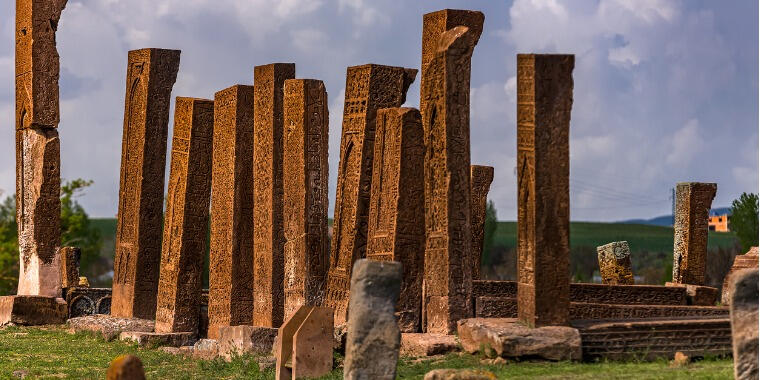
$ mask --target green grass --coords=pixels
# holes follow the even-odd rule
[[[109,362],[115,357],[122,354],[135,354],[142,360],[148,379],[208,379],[212,378],[237,379],[273,379],[274,374],[272,369],[260,372],[254,356],[237,357],[230,364],[221,360],[203,361],[171,355],[155,349],[142,349],[135,345],[117,341],[107,342],[95,335],[82,333],[70,334],[60,328],[32,328],[8,327],[0,329],[0,379],[13,378],[13,372],[19,370],[27,371],[27,378],[66,378],[103,379]],[[407,379],[422,379],[425,373],[435,368],[478,368],[491,371],[501,378],[546,379],[730,379],[733,374],[731,359],[708,359],[692,363],[683,368],[669,368],[667,361],[645,362],[554,363],[544,362],[511,362],[499,365],[482,365],[480,355],[454,354],[432,360],[418,361],[402,358],[399,363],[397,377]],[[342,379],[342,372],[339,368],[323,378],[330,379]]]

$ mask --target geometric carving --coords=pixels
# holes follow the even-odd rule
[[[164,222],[161,262],[156,314],[155,331],[159,333],[194,332],[198,327],[199,306],[201,292],[203,264],[208,224],[211,183],[211,163],[214,111],[214,104],[212,100],[176,97],[169,181]]]
[[[494,174],[494,168],[489,166],[471,165],[471,205],[470,203],[471,217],[472,249],[471,255],[472,265],[472,279],[476,280],[480,278],[481,257],[483,252],[485,217],[486,219],[487,197]]]
[[[569,127],[572,106],[574,55],[517,54],[517,133],[518,213],[518,318],[530,326],[567,325],[569,306]]]
[[[377,111],[375,146],[368,228],[367,259],[382,261],[397,261],[403,264],[403,276],[399,301],[396,308],[399,326],[402,332],[420,332],[422,285],[422,276],[424,268],[424,181],[424,141],[419,110],[412,108],[388,108]]]
[[[597,247],[598,258],[599,266],[603,284],[624,285],[634,285],[634,279],[631,267],[630,252],[629,246],[627,241],[609,243],[605,245]]]
[[[676,187],[676,203],[674,233],[674,257],[672,283],[699,285],[705,285],[705,263],[707,252],[708,226],[708,217],[712,202],[717,190],[717,183],[703,183],[691,182],[689,183],[678,183]]]
[[[321,303],[326,275],[329,245],[327,230],[328,196],[328,127],[329,121],[327,95],[323,82],[311,79],[293,79],[285,81],[284,98],[283,172],[288,174],[283,176],[283,222],[285,242],[284,247],[284,318],[287,319],[303,305],[316,306]]]
[[[116,317],[154,319],[155,313],[160,261],[166,151],[171,90],[175,82],[180,60],[180,50],[143,49],[130,51],[128,57],[119,196],[118,216],[114,264],[113,295],[111,314]]]
[[[215,93],[212,165],[212,183],[210,236],[209,303],[208,307],[209,321],[208,337],[214,339],[218,337],[219,326],[251,325],[253,315],[253,158],[254,86],[236,85]]]

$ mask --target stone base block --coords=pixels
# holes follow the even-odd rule
[[[199,339],[193,347],[193,352],[192,354],[193,358],[203,360],[212,360],[219,356],[219,345],[217,341],[213,339]]]
[[[134,332],[153,332],[154,328],[154,321],[150,320],[133,318],[125,318],[113,317],[109,315],[92,315],[68,319],[68,324],[71,332],[86,331],[96,332],[102,334],[103,338],[107,340],[111,340],[119,336],[121,332],[127,331]]]
[[[485,348],[494,350],[497,355],[506,358],[538,358],[557,361],[562,360],[578,360],[582,359],[581,336],[578,330],[572,327],[556,326],[551,326],[536,328],[530,328],[518,323],[516,319],[508,318],[473,318],[458,321],[458,330],[459,338],[463,348],[468,352],[473,353]]]
[[[716,304],[719,292],[717,288],[706,286],[683,284],[678,284],[667,281],[666,286],[671,287],[685,287],[686,291],[687,301],[688,305],[707,306],[713,306]]]
[[[220,356],[228,358],[235,354],[255,353],[264,354],[272,354],[274,343],[278,333],[278,329],[265,327],[251,326],[224,326],[219,328],[219,334],[218,343]]]
[[[186,357],[192,357],[194,353],[194,346],[183,346],[179,347],[169,346],[162,346],[164,347],[159,347],[159,351],[174,355],[178,355]]]
[[[67,306],[65,301],[61,298],[42,296],[2,296],[0,299],[0,326],[11,323],[19,325],[25,325],[30,326],[34,325],[63,324],[66,322],[67,312]]]
[[[145,332],[125,331],[120,333],[120,340],[136,342],[140,347],[151,346],[167,346],[178,347],[190,345],[195,342],[195,334],[190,332],[166,333]]]
[[[421,357],[445,354],[461,350],[456,336],[452,335],[421,333],[402,333],[401,338],[400,355],[410,357]]]
[[[475,308],[476,312],[475,316],[481,318],[515,318],[517,315],[517,303],[515,298],[501,297],[493,297],[482,296],[475,298]]]

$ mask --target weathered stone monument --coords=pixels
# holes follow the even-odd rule
[[[388,108],[379,110],[377,114],[374,159],[369,217],[367,253],[365,258],[380,261],[396,261],[403,264],[404,271],[399,301],[397,307],[398,322],[402,332],[420,332],[421,306],[425,235],[424,226],[424,187],[422,179],[424,175],[424,139],[419,111],[413,108]]]
[[[676,187],[676,201],[674,234],[673,269],[672,282],[678,284],[705,285],[705,262],[707,253],[708,219],[711,204],[717,190],[717,183],[705,183],[689,182],[687,183],[678,183]]]
[[[283,89],[285,80],[295,78],[295,63],[276,63],[254,67],[254,154],[253,163],[254,223],[253,227],[254,239],[254,262],[253,325],[265,327],[279,327],[283,321],[283,280],[284,262],[283,253],[284,245],[283,222]]]
[[[630,249],[627,241],[619,241],[610,243],[597,247],[598,261],[603,284],[620,285],[634,285],[634,280],[630,255]]]
[[[215,93],[212,165],[212,183],[210,237],[209,304],[208,309],[209,319],[208,338],[217,338],[219,326],[247,325],[252,323],[253,311],[253,167],[254,86],[236,85]]]
[[[151,49],[131,50],[128,57],[121,165],[118,217],[115,250],[111,315],[118,317],[132,317],[150,319],[155,317],[160,264],[164,187],[170,96],[177,75],[180,59],[180,50]]]
[[[68,246],[59,248],[60,263],[61,283],[62,290],[63,289],[74,287],[78,285],[79,281],[79,267],[81,255],[81,248]]]
[[[203,264],[208,226],[211,183],[211,168],[214,110],[214,101],[194,98],[176,97],[169,181],[164,224],[161,261],[155,327],[156,333],[193,332],[197,331],[201,295]]]
[[[517,165],[518,187],[518,319],[532,327],[568,324],[570,282],[569,267],[569,127],[573,96],[573,81],[574,55],[517,54]]]
[[[420,108],[426,146],[424,175],[426,244],[424,262],[423,328],[430,333],[455,333],[457,320],[468,317],[472,314],[471,299],[472,273],[471,253],[472,243],[470,209],[470,154],[469,103],[471,60],[472,54],[481,34],[484,16],[481,12],[452,10],[444,10],[427,14],[423,18],[422,53],[422,75]]]
[[[282,325],[279,329],[273,350],[276,356],[275,367],[275,378],[279,380],[308,378],[324,376],[331,371],[333,362],[333,312],[330,308],[309,306],[304,305],[295,311]]]
[[[309,79],[285,80],[284,95],[283,173],[288,173],[283,176],[283,223],[285,239],[284,252],[284,315],[286,320],[303,305],[316,306],[321,303],[327,271],[329,248],[327,229],[328,197],[328,127],[329,121],[327,93],[322,81]]]
[[[418,70],[372,64],[348,67],[345,91],[344,113],[337,184],[337,189],[327,286],[325,305],[334,309],[336,324],[344,323],[348,301],[349,281],[353,262],[365,256],[370,192],[374,146],[375,122],[377,110],[383,108],[398,107],[405,102],[407,88],[414,80]]]
[[[733,349],[734,369],[735,380],[758,379],[758,269],[746,269],[736,273],[732,280],[732,294],[730,311]]]
[[[59,19],[67,0],[16,0],[15,96],[16,100],[15,120],[16,140],[16,213],[18,232],[20,273],[17,294],[61,297],[60,270],[58,251],[60,243],[60,144],[57,127],[60,120],[59,109],[59,60],[55,37]]]
[[[749,251],[742,255],[737,255],[734,259],[733,264],[729,271],[729,273],[725,276],[722,288],[721,303],[724,305],[729,305],[731,296],[731,279],[735,273],[743,269],[757,269],[759,262],[758,247],[751,247]]]
[[[400,291],[402,279],[402,266],[399,262],[385,261],[381,262],[365,259],[356,261],[352,272],[350,300],[346,346],[346,354],[344,362],[344,379],[395,379],[401,336],[394,314]]]
[[[480,279],[480,271],[485,232],[485,224],[487,204],[487,198],[494,175],[494,168],[489,166],[471,165],[471,190],[470,194],[471,200],[470,206],[471,216],[472,248],[471,247],[472,279],[475,280]]]

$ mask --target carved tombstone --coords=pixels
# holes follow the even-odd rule
[[[518,194],[518,319],[530,326],[566,325],[568,321],[569,296],[569,127],[572,104],[574,55],[561,55],[517,54],[517,152]]]
[[[416,333],[420,331],[420,311],[422,292],[422,277],[424,266],[424,185],[422,179],[424,175],[424,140],[419,110],[411,108],[388,108],[379,110],[377,115],[374,159],[368,229],[367,259],[382,261],[396,261],[402,263],[404,269],[400,295],[396,310],[399,326],[402,332]]]
[[[731,282],[731,301],[730,310],[734,367],[734,379],[745,380],[758,379],[758,269],[745,269],[736,273]]]
[[[324,376],[332,370],[333,358],[333,312],[330,308],[309,306],[304,305],[297,309],[279,328],[273,349],[276,358],[275,367],[275,376],[277,380],[309,378]]]
[[[426,244],[425,252],[423,316],[428,333],[455,333],[457,321],[472,314],[471,299],[472,275],[470,254],[472,244],[470,210],[470,175],[469,104],[471,56],[481,34],[484,15],[479,12],[444,10],[424,15],[423,21],[423,51],[421,97],[420,104],[426,147],[424,176]]]
[[[630,255],[630,249],[627,241],[620,241],[611,243],[597,247],[598,259],[601,278],[603,284],[618,285],[634,285],[634,279]]]
[[[81,254],[81,249],[77,247],[66,246],[59,248],[61,281],[61,287],[64,289],[78,286],[79,282],[79,269]]]
[[[472,268],[472,276],[473,280],[480,279],[480,269],[483,250],[485,230],[485,224],[487,204],[487,198],[494,175],[494,168],[489,166],[471,165],[471,189],[470,194],[471,202],[470,206],[471,214],[472,248],[471,252]]]
[[[309,79],[285,80],[284,99],[283,172],[288,174],[283,177],[283,222],[285,239],[284,258],[284,314],[286,320],[303,305],[316,306],[320,304],[326,276],[329,244],[327,232],[328,190],[328,126],[329,120],[327,94],[322,81]]]
[[[372,64],[349,67],[347,71],[343,124],[338,172],[336,200],[327,285],[326,304],[335,311],[335,323],[340,324],[345,322],[350,278],[352,265],[356,260],[365,257],[367,226],[374,146],[375,122],[377,110],[381,108],[398,107],[405,102],[407,88],[414,80],[417,70]]]
[[[708,223],[709,212],[717,190],[717,183],[705,183],[689,182],[687,183],[678,183],[676,187],[676,203],[674,233],[674,257],[672,283],[700,285],[705,285],[705,262],[707,253]]]
[[[276,63],[254,67],[254,145],[253,174],[255,179],[253,183],[254,199],[254,262],[253,325],[265,327],[279,327],[283,321],[283,268],[284,264],[283,253],[284,245],[283,218],[283,88],[285,80],[295,78],[295,63]]]
[[[171,157],[171,165],[165,214],[155,328],[157,333],[193,332],[197,330],[201,294],[203,265],[208,225],[211,184],[211,164],[214,112],[214,104],[212,100],[176,97],[174,123]]]
[[[251,325],[253,313],[253,189],[253,132],[254,86],[236,85],[215,93],[212,165],[212,183],[210,237],[209,302],[208,309],[209,319],[208,338],[217,338],[219,326]]]
[[[155,318],[161,247],[161,234],[170,96],[178,72],[180,57],[180,50],[150,49],[129,51],[128,60],[122,147],[118,218],[115,249],[113,289],[111,312],[113,316],[151,319]]]

